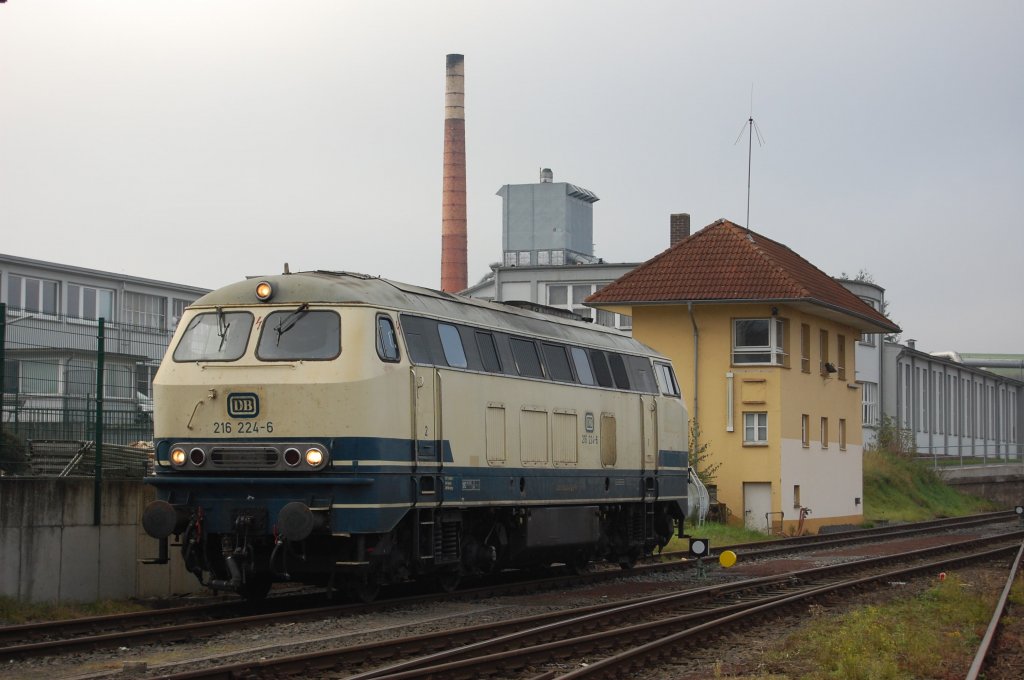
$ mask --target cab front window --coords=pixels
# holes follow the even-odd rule
[[[253,315],[248,312],[226,312],[218,311],[199,313],[190,320],[173,353],[173,359],[177,362],[206,361],[233,361],[238,359],[245,353],[253,322]]]
[[[341,353],[340,334],[340,317],[336,312],[323,310],[309,310],[307,305],[302,305],[296,309],[271,312],[261,324],[262,330],[256,353],[258,359],[266,361],[311,360],[328,360],[337,357]]]

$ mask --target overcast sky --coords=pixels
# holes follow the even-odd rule
[[[723,216],[742,225],[746,221],[747,137],[735,142],[752,109],[766,143],[753,149],[750,227],[787,245],[830,275],[867,270],[886,290],[891,316],[924,351],[1024,352],[1021,198],[1024,193],[1024,2],[657,2],[565,1],[469,2],[10,0],[0,6],[0,252],[210,288],[252,275],[320,268],[357,271],[439,288],[440,228],[445,54],[465,54],[470,284],[480,279],[501,256],[501,199],[494,194],[503,184],[535,182],[540,167],[594,192],[595,253],[609,261],[644,261],[668,247],[669,213],[690,212],[695,230]]]

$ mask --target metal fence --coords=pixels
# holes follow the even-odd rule
[[[142,477],[152,456],[152,378],[169,342],[171,331],[93,319],[62,317],[13,308],[0,303],[0,388],[2,392],[2,412],[0,444],[0,475]]]

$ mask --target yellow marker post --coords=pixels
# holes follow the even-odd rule
[[[719,560],[720,565],[725,568],[729,568],[735,565],[737,561],[737,557],[736,553],[730,550],[725,550],[720,553]]]

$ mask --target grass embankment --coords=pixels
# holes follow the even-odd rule
[[[963,494],[946,485],[931,467],[922,462],[880,451],[869,451],[864,453],[863,462],[864,486],[864,523],[869,526],[880,521],[906,522],[964,515],[995,510],[994,504],[979,498]]]

